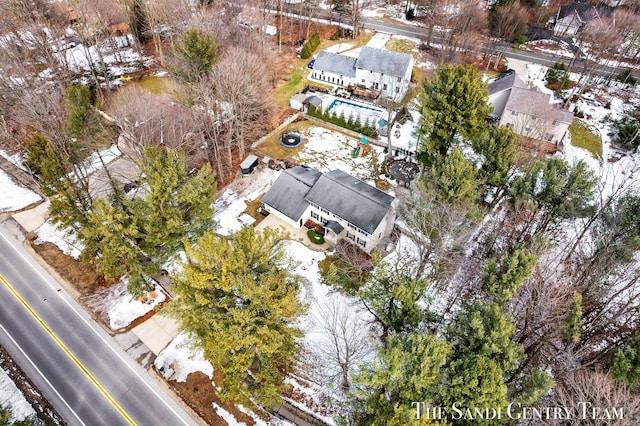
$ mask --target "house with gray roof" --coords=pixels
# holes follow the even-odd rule
[[[262,206],[265,210],[297,228],[302,227],[309,219],[325,228],[325,240],[335,244],[341,239],[347,239],[369,253],[385,238],[391,233],[395,219],[396,198],[340,170],[334,170],[324,174],[314,169],[303,166],[298,166],[282,172],[262,199]]]
[[[409,88],[414,61],[413,56],[409,54],[394,52],[385,49],[375,48],[368,46],[364,46],[357,57],[323,51],[319,52],[310,75],[311,79],[341,87],[356,87],[376,91],[384,98],[390,98],[396,101],[401,100]]]
[[[553,19],[553,30],[555,35],[562,36],[572,36],[583,30],[588,25],[600,25],[615,26],[615,16],[611,7],[607,6],[597,6],[587,3],[572,3],[572,4],[561,6]]]
[[[542,92],[537,88],[529,88],[513,71],[502,76],[489,84],[489,101],[494,108],[490,116],[497,125],[503,125],[511,128],[514,132],[527,138],[551,143],[557,146],[565,135],[573,119],[573,113],[562,108],[560,103],[553,103],[553,97]]]

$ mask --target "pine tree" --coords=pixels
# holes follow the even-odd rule
[[[99,119],[92,108],[92,96],[90,88],[86,85],[78,84],[69,85],[65,90],[65,104],[67,108],[67,125],[66,132],[69,138],[78,139],[96,130],[99,123]]]
[[[569,312],[563,334],[564,340],[568,342],[576,342],[580,339],[582,324],[582,295],[575,291],[572,303],[569,307]]]
[[[468,66],[446,66],[438,69],[435,73],[431,82],[425,80],[419,99],[421,106],[421,115],[419,133],[422,137],[422,144],[419,150],[419,159],[425,166],[430,167],[442,161],[447,155],[451,146],[454,145],[457,137],[472,138],[477,135],[479,131],[486,127],[486,118],[491,111],[491,107],[487,104],[488,92],[486,85],[482,83],[475,68]]]
[[[370,367],[362,370],[354,379],[355,385],[354,395],[359,401],[359,405],[356,409],[353,423],[361,424],[399,425],[413,423],[417,412],[412,406],[412,402],[436,403],[439,399],[438,391],[443,374],[443,369],[451,350],[450,345],[434,336],[418,333],[409,333],[402,335],[393,335],[386,346],[380,349],[377,359]]]
[[[478,173],[480,181],[486,185],[497,188],[499,192],[507,183],[509,178],[509,174],[514,164],[514,159],[516,147],[515,142],[515,135],[513,131],[506,127],[490,127],[487,131],[481,133],[478,137],[473,139],[472,146],[475,152],[483,157],[483,161]]]
[[[475,167],[456,146],[451,153],[440,163],[434,166],[431,173],[435,184],[439,192],[443,199],[449,202],[468,204],[477,202],[479,198],[479,182],[477,178],[477,171]]]
[[[516,248],[513,252],[507,253],[498,261],[494,259],[489,260],[484,267],[484,272],[482,280],[483,288],[485,292],[494,297],[496,302],[502,306],[510,299],[517,289],[521,287],[530,275],[536,263],[536,257],[523,249]]]
[[[120,190],[115,190],[108,199],[94,202],[85,227],[80,230],[80,236],[85,244],[83,258],[94,261],[98,271],[111,279],[128,273],[128,290],[136,296],[148,289],[148,280],[159,273],[162,265],[172,258],[187,243],[193,242],[213,226],[213,204],[216,192],[214,179],[208,163],[194,176],[188,176],[183,155],[163,147],[148,147],[144,152],[143,159],[139,166],[144,177],[142,182],[143,196],[128,197]]]
[[[403,271],[401,266],[396,265],[382,264],[375,260],[376,268],[366,284],[360,289],[358,294],[365,306],[373,315],[375,319],[382,328],[381,339],[384,344],[392,333],[400,333],[414,331],[425,321],[434,320],[433,314],[426,310],[421,302],[424,298],[429,287],[429,282],[421,278],[416,277],[408,271]]]
[[[43,194],[50,198],[49,214],[53,223],[59,224],[64,228],[78,230],[86,224],[86,218],[91,208],[92,198],[88,189],[88,182],[80,169],[72,162],[78,158],[77,147],[65,138],[61,138],[58,145],[54,145],[50,139],[35,133],[28,147],[29,151],[27,162],[29,167],[37,178]]]
[[[283,236],[268,228],[256,235],[252,227],[246,227],[227,238],[209,232],[186,250],[188,260],[184,265],[183,271],[176,284],[175,291],[178,296],[171,310],[178,319],[184,329],[194,334],[202,345],[206,355],[221,374],[221,397],[243,404],[249,404],[252,398],[264,404],[277,401],[284,386],[282,372],[289,368],[295,354],[295,339],[302,334],[293,324],[304,311],[304,307],[298,299],[298,281],[289,273],[279,242]]]
[[[202,32],[195,28],[191,28],[183,33],[179,40],[175,41],[172,46],[172,54],[171,63],[169,67],[175,75],[186,82],[191,83],[198,81],[200,78],[211,70],[217,59],[217,44],[211,35]]]

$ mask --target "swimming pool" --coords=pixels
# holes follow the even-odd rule
[[[335,99],[330,105],[328,109],[329,112],[334,113],[339,116],[343,114],[345,118],[352,117],[355,119],[359,117],[362,124],[367,124],[372,125],[377,128],[379,120],[385,118],[387,114],[383,109],[368,105],[340,99]]]

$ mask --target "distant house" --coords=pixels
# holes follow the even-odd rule
[[[347,239],[369,253],[385,238],[389,236],[393,228],[395,216],[396,199],[380,190],[340,170],[335,170],[324,174],[314,169],[301,166],[284,170],[262,198],[262,205],[265,210],[277,216],[295,228],[302,227],[309,219],[325,228],[325,240],[336,243],[341,239]]]
[[[325,83],[343,87],[356,87],[378,92],[384,98],[388,98],[398,101],[403,98],[409,87],[414,60],[412,55],[394,52],[388,50],[364,46],[357,58],[352,56],[324,51],[318,52],[311,74],[311,78]]]
[[[513,129],[515,133],[533,139],[551,143],[557,146],[564,136],[573,119],[573,112],[562,109],[560,104],[551,102],[552,96],[542,92],[537,88],[530,88],[518,78],[514,71],[488,84],[489,92],[489,101],[495,109],[490,115],[498,125],[503,125]]]
[[[558,11],[553,22],[553,30],[555,35],[562,36],[572,36],[583,30],[585,26],[592,22],[596,22],[605,25],[615,25],[613,10],[609,7],[601,6],[597,6],[587,3],[574,3],[566,6],[561,6]]]

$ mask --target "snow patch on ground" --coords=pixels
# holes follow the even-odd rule
[[[16,166],[23,170],[28,172],[28,171],[24,164],[24,158],[19,154],[9,155],[6,151],[2,150],[0,150],[0,155]]]
[[[2,192],[2,197],[0,197],[0,213],[10,211],[14,211],[19,210],[33,203],[40,201],[41,197],[36,193],[15,184],[10,177],[2,170],[0,170],[0,188]]]
[[[20,390],[16,386],[14,382],[4,370],[0,367],[0,407],[2,407],[10,410],[11,414],[8,425],[24,420],[29,417],[36,417],[36,412],[26,399]]]
[[[246,425],[246,423],[242,422],[238,422],[236,418],[230,413],[220,406],[214,402],[212,404],[218,416],[219,416],[225,420],[229,426],[239,426]]]
[[[166,300],[166,294],[156,285],[153,290],[147,293],[140,298],[134,298],[127,290],[127,283],[125,278],[116,285],[109,287],[110,293],[107,300],[114,300],[107,312],[109,321],[109,325],[112,330],[118,330],[128,326],[134,321],[150,312],[157,306]]]
[[[170,368],[174,370],[174,375],[170,378],[180,382],[184,382],[190,373],[199,371],[212,378],[214,370],[210,362],[204,359],[204,353],[203,349],[195,345],[193,337],[189,333],[183,332],[177,335],[166,348],[160,352],[154,363],[156,367],[159,371],[165,371]]]
[[[39,236],[35,241],[36,245],[46,241],[54,244],[60,248],[62,252],[77,259],[79,258],[83,249],[83,244],[76,239],[74,233],[70,230],[60,230],[57,226],[52,224],[50,221],[47,221],[35,230],[35,233]]]
[[[250,182],[245,188],[239,189],[232,185],[228,187],[219,194],[214,206],[215,208],[214,219],[216,222],[216,231],[220,234],[225,235],[229,235],[239,230],[249,222],[248,218],[243,214],[247,207],[245,201],[250,201],[254,200],[267,191],[280,173],[267,168],[264,168],[247,177],[243,177],[241,183]]]

